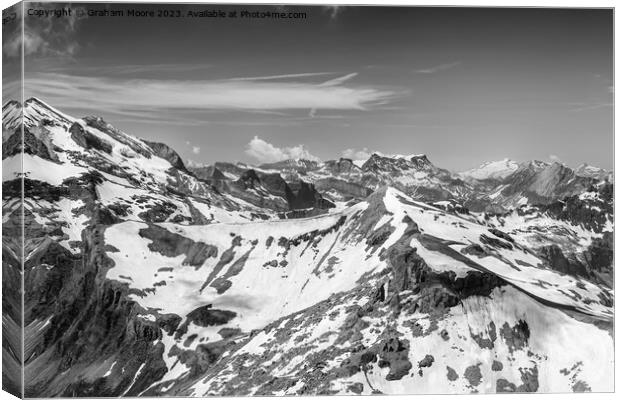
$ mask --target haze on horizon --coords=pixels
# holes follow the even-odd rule
[[[72,116],[99,115],[118,128],[136,136],[166,143],[179,152],[183,159],[206,164],[218,161],[241,161],[256,164],[286,158],[332,159],[340,157],[362,158],[375,151],[387,154],[425,153],[435,165],[460,172],[485,162],[501,159],[559,161],[575,167],[583,162],[613,170],[613,10],[385,7],[292,7],[258,6],[84,4],[72,3],[71,8],[105,9],[144,8],[206,9],[305,12],[306,19],[242,19],[79,17],[52,19],[26,17],[25,97],[36,96]],[[19,56],[14,26],[3,27],[5,88],[3,103],[16,96]],[[36,7],[57,8],[64,5],[47,3]]]

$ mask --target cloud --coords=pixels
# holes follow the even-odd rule
[[[575,112],[579,112],[593,110],[608,108],[609,108],[613,107],[613,103],[594,103],[596,104],[584,105],[580,107],[574,108],[570,111]]]
[[[342,153],[342,157],[347,158],[354,160],[366,160],[370,158],[372,154],[377,152],[370,151],[369,149],[364,147],[364,148],[359,150],[351,148],[343,150]]]
[[[550,153],[549,158],[551,161],[560,163],[561,161],[561,160],[557,155],[551,154]]]
[[[299,145],[292,147],[279,148],[270,143],[265,141],[256,136],[247,144],[245,152],[247,155],[255,159],[261,163],[269,163],[292,159],[304,159],[314,161],[320,161],[320,159],[309,152],[303,145]]]
[[[248,81],[271,80],[277,80],[290,78],[311,77],[329,75],[333,75],[333,72],[318,72],[314,73],[307,73],[287,74],[275,75],[252,77],[246,77],[232,78],[228,80],[235,81]]]
[[[192,149],[192,153],[195,154],[199,154],[201,150],[202,149],[198,146],[193,146]]]
[[[324,9],[329,13],[330,17],[330,19],[335,20],[338,16],[343,10],[343,6],[335,5],[328,5],[330,6],[325,6]]]
[[[319,85],[320,86],[325,87],[332,86],[336,86],[341,84],[353,78],[359,74],[357,73],[350,73],[350,74],[327,81]]]
[[[108,76],[127,75],[138,76],[142,78],[148,75],[167,73],[181,74],[188,72],[196,72],[205,71],[213,67],[211,64],[197,63],[164,63],[160,64],[127,64],[105,65],[80,65],[76,68],[68,67],[72,75],[85,76],[96,74]],[[64,64],[60,66],[52,66],[47,68],[47,72],[58,72],[62,73],[67,71],[67,65]]]
[[[23,39],[23,48],[24,56],[36,55],[46,57],[59,57],[64,58],[73,56],[79,47],[76,37],[76,32],[81,22],[86,16],[84,7],[71,6],[71,15],[57,15],[58,10],[56,4],[36,3],[29,3],[29,7],[36,8],[37,11],[50,13],[49,15],[33,16],[28,16],[27,22],[24,26]],[[22,39],[21,24],[14,23],[13,31],[3,31],[3,54],[7,57],[21,57],[22,49]],[[17,20],[21,20],[21,7],[14,7],[11,11],[16,12]]]
[[[299,109],[312,110],[364,110],[387,103],[398,95],[396,91],[365,85],[345,85],[346,75],[326,86],[319,83],[288,81],[258,80],[172,80],[111,78],[79,76],[49,72],[30,73],[28,81],[32,94],[58,107],[83,109],[88,106],[98,113],[103,111],[117,113],[138,112],[149,113],[156,116],[163,111],[174,110],[223,110],[254,111],[293,110]]]
[[[424,74],[434,74],[434,73],[447,70],[457,66],[461,64],[460,60],[455,62],[437,65],[429,68],[416,70],[413,72]]]

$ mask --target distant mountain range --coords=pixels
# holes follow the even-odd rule
[[[30,397],[375,394],[613,391],[613,242],[614,222],[613,173],[585,164],[574,170],[560,163],[497,161],[457,174],[434,165],[426,155],[392,156],[374,154],[362,163],[343,158],[324,162],[292,160],[254,166],[242,163],[219,162],[203,167],[189,166],[169,145],[133,137],[96,116],[74,118],[33,97],[22,104],[10,101],[3,106],[3,380],[10,391],[18,391],[20,363],[25,363],[25,394]],[[23,316],[20,291],[22,275],[25,287]]]
[[[590,187],[604,181],[609,182],[613,181],[613,172],[583,164],[574,170],[558,162],[548,163],[536,160],[518,163],[508,159],[485,163],[477,168],[459,173],[452,173],[433,164],[426,155],[392,156],[374,154],[361,164],[345,158],[323,162],[304,160],[289,160],[255,166],[242,163],[232,163],[218,162],[207,167],[189,168],[197,177],[220,185],[240,179],[244,173],[251,170],[261,174],[277,174],[289,183],[298,182],[312,183],[328,200],[334,202],[361,199],[382,186],[392,186],[419,200],[428,202],[453,200],[474,211],[506,211],[523,204],[547,204],[568,196],[581,193]]]

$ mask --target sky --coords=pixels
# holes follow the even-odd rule
[[[25,96],[36,96],[73,116],[98,115],[126,133],[168,144],[193,164],[209,164],[216,161],[269,162],[293,157],[325,160],[343,157],[362,159],[375,151],[385,154],[425,154],[437,166],[460,172],[488,161],[500,159],[558,161],[574,167],[584,162],[612,170],[613,166],[613,19],[612,10],[471,8],[276,6],[70,4],[27,4],[40,16],[25,16]],[[20,49],[15,43],[17,28],[3,27],[4,81],[15,81]],[[305,13],[305,18],[240,18],[242,10]],[[127,17],[129,8],[143,11],[178,10],[182,17]],[[188,11],[237,11],[237,18],[187,17]],[[124,16],[87,16],[87,10],[104,11],[124,11]],[[73,15],[56,17],[44,12],[70,6]],[[3,102],[17,92],[7,90]]]

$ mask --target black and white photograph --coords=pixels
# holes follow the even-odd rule
[[[20,398],[395,395],[615,392],[614,275],[614,9],[610,7],[500,7],[462,6],[101,2],[3,2],[2,61],[2,389]]]

